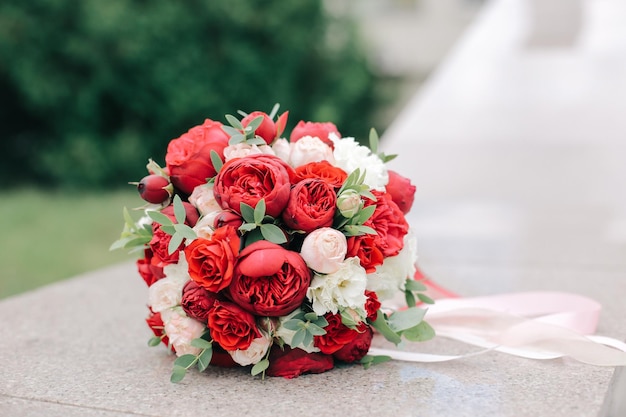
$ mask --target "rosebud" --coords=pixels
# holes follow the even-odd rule
[[[362,204],[361,198],[359,193],[354,190],[349,189],[344,191],[338,196],[337,201],[337,206],[342,216],[346,218],[351,218],[357,214],[361,208]]]
[[[137,189],[142,199],[150,203],[157,204],[165,202],[171,195],[171,185],[166,177],[153,174],[145,177],[137,184]]]
[[[213,225],[215,229],[228,225],[233,227],[237,229],[243,224],[243,220],[241,216],[234,212],[233,211],[225,210],[216,215]]]
[[[276,139],[277,133],[276,126],[274,122],[266,113],[258,111],[254,111],[242,119],[241,124],[246,128],[256,117],[262,117],[263,120],[255,132],[256,135],[261,137],[269,145]]]

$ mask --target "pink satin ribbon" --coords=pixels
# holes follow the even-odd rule
[[[453,339],[483,348],[482,350],[465,355],[434,355],[422,353],[372,348],[370,354],[390,356],[395,359],[419,362],[437,362],[457,359],[494,350],[518,356],[535,359],[552,359],[567,356],[582,362],[602,366],[626,366],[626,344],[616,339],[594,335],[598,324],[601,305],[593,299],[575,294],[560,292],[529,292],[462,298],[429,280],[418,271],[415,277],[428,287],[427,294],[437,299],[435,304],[427,308],[426,320],[435,330],[438,336]]]

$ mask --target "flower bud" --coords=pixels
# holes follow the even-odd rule
[[[137,184],[137,189],[142,199],[150,203],[159,204],[164,202],[171,197],[171,193],[170,191],[171,187],[167,178],[159,175],[152,174],[145,177]]]
[[[359,193],[354,190],[344,190],[338,197],[337,200],[337,206],[342,216],[346,218],[351,218],[357,214],[361,208],[362,204],[361,198]]]

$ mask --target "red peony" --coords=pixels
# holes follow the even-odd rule
[[[208,318],[208,326],[212,338],[216,342],[224,349],[228,351],[240,349],[243,350],[247,349],[255,338],[261,337],[255,321],[255,317],[235,304],[224,301],[215,301],[213,308],[209,311]]]
[[[229,160],[222,168],[215,180],[214,189],[214,197],[222,208],[232,210],[240,214],[240,202],[242,202],[254,208],[260,199],[265,199],[266,207],[266,214],[274,217],[278,217],[288,203],[291,185],[296,176],[292,168],[275,155],[257,154]]]
[[[217,295],[208,291],[194,281],[190,279],[183,288],[181,306],[188,316],[206,324],[207,322],[209,310],[212,308],[217,299]]]
[[[228,226],[216,229],[210,239],[198,238],[192,241],[184,250],[188,265],[189,274],[192,279],[208,291],[216,293],[229,286],[233,277],[234,266],[239,252],[240,243],[240,239],[235,228]]]
[[[306,373],[320,373],[328,371],[334,367],[333,356],[320,353],[309,353],[298,348],[292,349],[286,345],[282,350],[278,345],[273,345],[269,357],[270,364],[266,372],[267,376],[278,377],[284,377],[290,379]]]
[[[330,122],[308,122],[300,121],[293,129],[290,136],[290,141],[295,142],[305,136],[317,137],[332,148],[334,148],[334,144],[329,137],[332,132],[339,138],[342,137],[334,124]]]
[[[186,194],[190,194],[196,186],[206,183],[208,179],[216,175],[216,171],[211,160],[211,151],[215,151],[223,160],[223,150],[228,144],[229,137],[222,129],[222,123],[206,119],[204,124],[194,127],[178,138],[170,141],[165,158],[171,181],[174,186]]]
[[[386,191],[390,194],[393,201],[405,215],[408,213],[413,205],[416,188],[410,181],[410,179],[406,178],[394,171],[388,169],[389,181],[386,187]]]
[[[149,248],[144,250],[144,258],[140,259],[136,261],[136,265],[139,273],[144,280],[149,287],[155,282],[165,276],[163,272],[163,267],[152,266],[152,260],[154,257],[152,252]]]
[[[409,226],[402,212],[392,200],[391,196],[387,193],[374,190],[372,192],[377,199],[376,202],[367,199],[364,207],[375,204],[376,208],[373,214],[364,224],[371,227],[377,232],[378,237],[377,244],[385,257],[396,256],[404,246],[404,237],[408,232]]]
[[[331,226],[333,222],[336,205],[336,195],[332,186],[321,180],[317,179],[307,179],[297,183],[291,190],[288,204],[282,214],[282,218],[286,225],[292,229],[299,230],[309,233],[318,228]]]
[[[287,250],[276,244],[262,240],[253,243],[241,251],[235,270],[233,280],[229,288],[229,292],[233,301],[245,309],[259,316],[281,316],[289,313],[302,304],[311,280],[311,271],[306,265],[299,253]]]
[[[356,331],[356,335],[352,340],[337,351],[333,355],[335,359],[350,363],[358,361],[362,359],[366,355],[369,350],[373,336],[373,330],[366,324],[362,322]]]
[[[325,160],[319,162],[312,162],[299,166],[295,169],[296,175],[296,181],[301,181],[308,178],[315,178],[320,179],[332,186],[334,188],[339,190],[349,175],[340,168],[334,166]]]
[[[356,330],[353,330],[346,326],[341,321],[341,316],[338,314],[327,313],[325,317],[329,324],[324,328],[326,334],[319,336],[314,336],[314,344],[321,352],[329,355],[333,354],[351,342],[357,337],[358,333]]]

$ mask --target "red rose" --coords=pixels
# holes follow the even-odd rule
[[[346,258],[358,256],[361,266],[366,269],[367,274],[374,272],[376,266],[383,264],[384,258],[383,254],[377,244],[378,237],[370,234],[358,236],[352,236],[347,238],[347,251]]]
[[[284,377],[290,379],[306,373],[323,373],[333,368],[334,364],[332,355],[327,355],[320,353],[310,353],[298,348],[292,349],[288,346],[284,345],[284,350],[277,345],[273,345],[269,357],[270,364],[266,372],[267,376],[278,377]]]
[[[234,158],[225,163],[215,180],[214,189],[214,197],[222,208],[232,210],[240,214],[240,202],[255,208],[259,200],[265,199],[266,207],[266,214],[277,217],[288,203],[292,180],[295,179],[295,173],[292,168],[275,155],[257,154],[239,158]]]
[[[314,336],[314,344],[322,353],[329,354],[333,354],[352,341],[357,337],[358,332],[344,325],[341,321],[341,316],[338,314],[327,313],[325,317],[329,324],[324,328],[326,334],[319,336]]]
[[[337,351],[333,355],[335,359],[350,363],[361,360],[367,353],[370,347],[373,335],[372,329],[364,323],[360,323],[362,324],[357,328],[356,335],[352,340]]]
[[[223,160],[223,150],[228,144],[229,137],[222,129],[222,123],[206,119],[204,124],[194,127],[178,138],[170,141],[165,158],[172,184],[186,194],[191,194],[196,186],[207,183],[207,179],[216,175],[210,156],[213,149]]]
[[[227,351],[240,349],[243,350],[247,349],[255,338],[261,337],[255,321],[255,317],[235,304],[224,301],[215,301],[213,308],[209,311],[208,318],[208,326],[212,339]]]
[[[229,288],[229,292],[232,300],[245,309],[259,316],[281,316],[289,313],[302,304],[311,280],[311,272],[300,255],[296,252],[287,250],[276,244],[262,240],[253,243],[241,251],[235,270],[233,280]]]
[[[241,124],[245,127],[247,127],[251,121],[258,117],[262,117],[262,121],[258,128],[255,130],[255,134],[263,139],[269,145],[276,139],[277,135],[277,130],[276,126],[274,122],[266,113],[258,111],[254,111],[242,119]]]
[[[329,137],[332,132],[338,137],[341,138],[341,136],[335,125],[330,122],[308,122],[300,121],[294,128],[290,136],[290,141],[295,142],[302,137],[307,136],[317,137],[332,148],[334,148],[334,144]]]
[[[296,181],[301,181],[308,178],[317,178],[322,180],[338,190],[343,184],[347,178],[348,174],[340,168],[334,166],[324,159],[323,161],[317,162],[312,162],[299,166],[295,169],[296,175]]]
[[[162,267],[152,266],[153,253],[149,248],[144,250],[144,258],[137,260],[136,264],[138,271],[140,275],[144,280],[148,286],[151,286],[153,283],[162,278],[165,277]]]
[[[300,230],[309,233],[318,228],[324,227],[328,227],[332,225],[336,206],[336,195],[332,186],[319,179],[307,179],[297,183],[291,190],[288,204],[282,214],[282,218],[287,226],[295,230]]]
[[[195,281],[207,290],[216,293],[228,287],[232,280],[234,267],[239,251],[240,243],[240,239],[235,228],[226,226],[215,230],[210,239],[198,238],[192,241],[185,249],[185,254],[188,264],[188,269],[191,279]]]
[[[405,215],[410,211],[413,204],[416,187],[410,183],[410,179],[402,176],[394,171],[390,170],[388,171],[389,177],[389,181],[386,187],[386,191],[390,194],[393,201]]]
[[[217,298],[217,295],[206,290],[192,279],[185,284],[182,293],[182,298],[181,305],[183,309],[188,316],[206,324],[207,322],[209,310],[212,308]]]
[[[162,268],[167,265],[177,263],[179,259],[179,251],[184,249],[184,243],[181,243],[177,249],[173,253],[169,254],[169,244],[172,236],[162,231],[160,225],[155,222],[152,224],[153,234],[151,241],[149,243],[149,247],[154,255],[151,260],[151,264],[153,267]]]
[[[243,220],[241,216],[234,212],[229,210],[226,210],[221,212],[215,217],[214,222],[214,228],[219,228],[227,225],[237,229],[243,224]]]
[[[381,304],[378,298],[376,293],[372,291],[366,290],[365,294],[367,298],[365,305],[365,310],[367,314],[367,319],[371,321],[375,321],[377,317],[377,313],[381,306]]]
[[[240,365],[233,360],[231,355],[217,344],[213,344],[213,351],[210,363],[210,365],[222,367],[226,368],[230,368],[240,366]]]
[[[167,346],[168,346],[169,342],[169,338],[167,336],[163,336],[164,334],[164,324],[162,320],[160,312],[154,313],[150,312],[150,316],[146,320],[146,322],[154,334],[154,335],[158,337],[162,337],[161,342]]]

